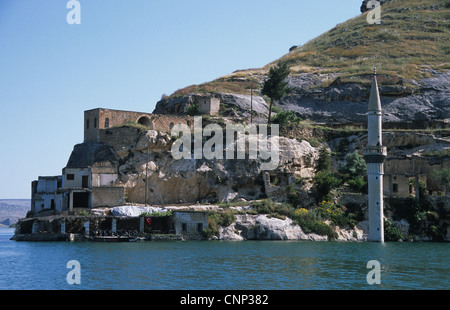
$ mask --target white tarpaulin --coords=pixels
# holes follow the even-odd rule
[[[113,216],[135,217],[139,217],[142,213],[166,212],[168,211],[164,209],[157,207],[150,207],[130,206],[121,206],[117,207],[111,208],[111,212]]]

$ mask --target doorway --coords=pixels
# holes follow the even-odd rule
[[[82,176],[82,188],[89,188],[89,176]]]

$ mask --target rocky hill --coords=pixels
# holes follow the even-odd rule
[[[25,199],[23,200],[0,200],[0,226],[9,227],[7,226],[13,225],[17,223],[18,219],[24,218],[26,214],[30,209],[31,200]]]
[[[262,169],[263,158],[249,159],[247,150],[246,159],[228,159],[224,155],[224,159],[174,159],[171,151],[174,140],[166,133],[150,130],[135,135],[135,142],[129,145],[111,145],[118,157],[118,168],[120,181],[125,187],[128,201],[143,203],[147,184],[148,184],[148,203],[158,205],[186,203],[227,201],[240,198],[251,200],[284,194],[287,177],[308,178],[313,176],[315,161],[318,157],[318,150],[305,140],[301,141],[284,137],[279,137],[279,164],[276,170],[266,171]],[[276,186],[272,186],[276,177],[280,183]],[[87,143],[85,147],[94,147]],[[149,153],[147,158],[147,149]]]
[[[222,112],[224,116],[230,113],[229,106],[238,107],[233,113],[245,116],[250,112],[250,93],[253,92],[257,106],[263,105],[260,92],[270,67],[280,60],[288,62],[291,72],[289,79],[292,92],[280,100],[279,105],[283,110],[293,110],[303,118],[318,122],[365,123],[365,115],[370,86],[370,78],[376,66],[384,115],[384,122],[403,127],[409,122],[411,128],[418,126],[447,126],[450,119],[450,49],[447,42],[450,38],[450,2],[442,0],[438,1],[426,0],[417,1],[400,0],[382,2],[382,24],[369,25],[366,18],[367,12],[340,24],[302,46],[292,46],[287,54],[262,68],[236,71],[234,73],[200,85],[194,85],[181,89],[157,103],[155,113],[186,113],[192,95],[198,93],[207,93],[224,98]],[[175,102],[185,102],[181,109],[173,109]],[[246,104],[238,103],[236,96],[247,95],[243,99]],[[256,113],[264,114],[263,108]]]

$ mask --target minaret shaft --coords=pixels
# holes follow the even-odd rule
[[[381,146],[382,144],[382,126],[381,115],[381,111],[375,111],[373,112],[369,112],[368,117],[368,146]]]
[[[369,241],[384,242],[384,219],[383,184],[383,173],[379,171],[383,169],[373,169],[378,171],[368,171],[368,177],[369,207],[369,232],[368,239]],[[372,164],[370,165],[383,166],[382,162],[381,164]]]
[[[363,152],[367,164],[368,182],[369,225],[369,230],[368,241],[384,242],[384,219],[383,210],[384,206],[383,199],[384,198],[383,189],[384,161],[387,155],[387,151],[386,147],[382,146],[382,116],[381,103],[379,95],[377,82],[375,73],[373,80],[370,96],[368,110],[368,141],[367,146]]]

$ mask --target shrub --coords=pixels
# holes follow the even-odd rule
[[[330,154],[328,150],[324,147],[322,147],[319,151],[319,157],[316,163],[315,171],[318,172],[331,170],[332,164]]]
[[[346,161],[346,165],[342,168],[340,172],[344,174],[347,174],[352,178],[364,176],[367,174],[366,165],[365,161],[363,156],[361,155],[356,151],[354,151],[347,156]]]
[[[299,201],[299,197],[297,192],[295,189],[294,185],[291,183],[286,187],[287,195],[287,199],[289,203],[290,204],[295,207],[298,207],[300,203]]]
[[[358,192],[362,193],[366,193],[368,192],[367,183],[362,177],[358,176],[354,178],[347,181],[349,187]]]
[[[219,234],[219,230],[216,219],[215,214],[211,213],[209,216],[208,221],[208,228],[203,231],[203,234],[204,238],[208,239]]]
[[[232,224],[236,219],[235,213],[231,210],[227,210],[223,212],[213,212],[209,213],[208,222],[208,228],[203,230],[203,236],[208,239],[209,238],[218,235],[219,231],[219,226],[228,226]]]
[[[232,224],[236,219],[236,217],[233,211],[229,210],[226,210],[226,211],[218,213],[219,217],[218,218],[217,224],[221,226],[228,226]]]
[[[199,107],[197,103],[190,105],[187,110],[187,114],[193,116],[198,115],[199,113]]]
[[[275,206],[276,210],[275,216],[279,217],[288,216],[290,217],[292,213],[293,213],[295,209],[291,204],[287,203],[280,203]],[[279,215],[281,216],[276,216]]]
[[[270,199],[264,199],[264,200],[253,203],[252,207],[255,209],[258,214],[271,214],[275,212],[275,207],[273,201]]]
[[[336,188],[341,184],[341,180],[336,175],[336,174],[330,171],[321,171],[316,174],[316,175],[313,180],[314,180],[314,188],[316,192],[318,201],[329,200],[329,195],[331,191],[332,190]]]
[[[384,231],[385,241],[397,241],[402,240],[405,238],[404,237],[400,230],[389,220],[384,219]]]
[[[450,186],[450,168],[446,168],[448,169],[435,170],[432,175],[433,178],[437,181],[444,187],[444,191],[447,192]]]
[[[315,209],[321,214],[322,218],[327,219],[332,221],[334,225],[341,227],[349,226],[353,228],[356,223],[354,214],[349,213],[347,214],[347,210],[344,206],[336,205],[329,201],[322,201],[319,205],[319,207]]]
[[[302,119],[301,118],[297,116],[295,112],[291,110],[286,110],[288,111],[283,111],[279,113],[274,117],[273,122],[274,124],[285,125],[294,124],[298,125]]]
[[[305,233],[315,233],[323,236],[327,236],[329,240],[335,239],[336,235],[332,228],[327,224],[323,221],[320,212],[317,212],[317,209],[307,210],[303,208],[295,210],[292,216],[293,222],[299,225]]]

